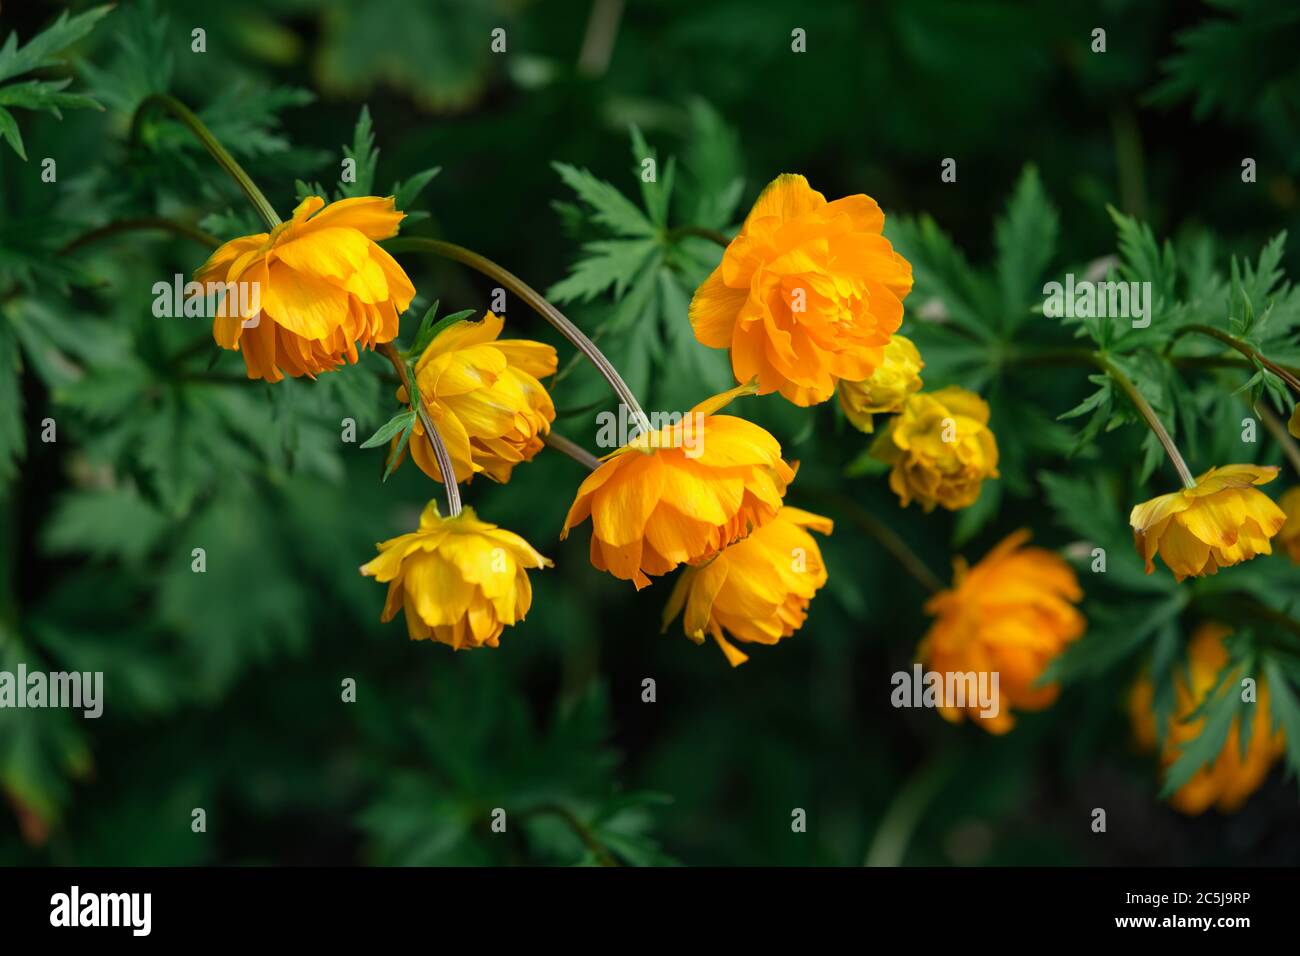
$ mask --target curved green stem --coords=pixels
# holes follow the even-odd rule
[[[131,218],[114,221],[78,236],[69,242],[60,250],[60,254],[67,254],[81,247],[124,232],[144,230],[163,230],[193,241],[210,249],[215,248],[221,244],[218,238],[197,227],[164,217],[153,216]]]
[[[1140,393],[1134,384],[1123,371],[1101,353],[1094,353],[1094,359],[1098,367],[1114,380],[1137,409],[1162,445],[1178,473],[1185,488],[1195,488],[1195,481],[1187,465],[1168,432],[1148,402]]]
[[[388,240],[383,245],[390,251],[407,251],[428,252],[463,264],[498,282],[503,287],[524,300],[529,306],[557,329],[567,340],[593,363],[629,411],[641,432],[652,431],[649,421],[636,398],[614,366],[584,333],[538,292],[500,265],[467,248],[448,242],[426,238],[410,237]]]
[[[551,430],[544,438],[544,443],[569,457],[592,472],[602,464],[598,458],[568,438]]]
[[[133,113],[130,131],[130,143],[133,148],[139,143],[144,117],[152,106],[166,110],[187,127],[220,165],[237,183],[271,230],[282,223],[274,208],[240,165],[211,132],[195,113],[177,99],[167,94],[152,94],[142,101]]]
[[[438,465],[442,478],[450,518],[461,514],[462,507],[454,468],[442,437],[434,424],[416,384],[412,379],[408,365],[393,342],[377,345],[377,350],[385,356],[394,367],[411,403],[419,418]]]
[[[948,761],[936,760],[919,771],[900,788],[881,821],[864,858],[863,867],[895,867],[902,864],[912,835],[932,800],[942,788],[952,773]]]
[[[724,248],[729,247],[731,240],[720,231],[698,226],[687,225],[673,228],[667,231],[667,236],[670,240],[685,237],[694,237],[707,239]]]
[[[1174,334],[1171,343],[1186,334],[1200,334],[1214,339],[1240,353],[1252,362],[1256,362],[1281,378],[1296,392],[1300,392],[1300,379],[1295,370],[1267,358],[1258,349],[1228,333],[1210,326],[1201,324],[1192,324],[1179,328]]]

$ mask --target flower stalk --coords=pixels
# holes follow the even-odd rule
[[[1184,487],[1189,489],[1196,488],[1196,482],[1182,456],[1165,427],[1158,417],[1149,403],[1141,394],[1135,385],[1121,369],[1101,353],[1094,353],[1094,359],[1099,368],[1117,384],[1137,409],[1162,445],[1178,473]]]
[[[140,142],[144,118],[152,107],[163,109],[186,126],[238,185],[267,224],[270,230],[281,224],[281,219],[265,196],[235,159],[216,138],[196,114],[176,98],[166,94],[152,94],[140,102],[132,117],[129,140],[132,148]]]
[[[599,370],[620,400],[628,409],[640,432],[652,432],[648,418],[631,390],[611,362],[581,330],[538,292],[500,265],[473,251],[453,243],[422,237],[407,237],[390,240],[383,244],[391,252],[415,251],[431,253],[460,263],[496,281],[504,288],[523,299],[529,306],[553,326]]]
[[[600,460],[575,442],[568,438],[551,430],[543,439],[546,445],[564,454],[590,471],[596,470],[600,465]]]
[[[407,363],[393,342],[379,344],[377,350],[387,358],[396,370],[402,385],[406,390],[411,406],[418,416],[441,473],[448,509],[448,517],[457,517],[462,509],[454,468],[444,442],[429,413]]]

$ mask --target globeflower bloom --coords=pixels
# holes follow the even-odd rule
[[[909,396],[921,389],[922,381],[919,374],[924,365],[918,350],[911,340],[901,335],[894,335],[884,349],[882,363],[869,378],[860,382],[840,381],[837,391],[840,405],[849,421],[862,432],[869,433],[874,431],[873,415],[899,412]]]
[[[1169,801],[1178,811],[1194,816],[1214,805],[1221,813],[1235,812],[1259,788],[1286,747],[1284,733],[1272,726],[1268,684],[1261,679],[1257,685],[1257,701],[1244,705],[1251,721],[1249,741],[1243,757],[1240,745],[1240,718],[1234,717],[1220,753],[1173,794]],[[1182,749],[1201,734],[1205,717],[1193,716],[1218,686],[1222,670],[1230,661],[1224,640],[1232,630],[1214,622],[1205,622],[1196,629],[1187,649],[1187,668],[1174,667],[1175,701],[1160,759],[1166,769],[1176,761]],[[1134,685],[1129,698],[1130,717],[1135,737],[1145,750],[1155,750],[1158,745],[1153,684],[1146,674]],[[1228,693],[1239,693],[1237,686],[1229,686]]]
[[[634,583],[638,590],[650,584],[650,576],[663,575],[684,563],[699,563],[771,520],[781,508],[785,490],[795,470],[782,459],[779,442],[760,426],[736,417],[714,414],[740,394],[753,394],[753,386],[741,386],[699,403],[676,424],[642,433],[611,455],[581,483],[560,537],[591,516],[593,522],[590,555],[593,567]]]
[[[724,253],[722,262],[694,294],[688,313],[697,338],[705,346],[730,349],[734,374],[741,383],[757,378],[760,395],[778,391],[796,405],[807,406],[829,400],[839,379],[863,382],[883,361],[883,348],[902,321],[902,300],[912,288],[912,268],[881,234],[885,217],[874,200],[860,193],[829,202],[800,175],[783,174],[766,187]]]
[[[703,643],[706,634],[711,635],[734,668],[745,662],[749,657],[729,642],[724,634],[739,642],[771,645],[791,635],[803,625],[811,599],[828,578],[817,543],[807,529],[830,535],[833,528],[832,520],[786,505],[767,523],[700,566],[686,568],[677,581],[664,612],[663,629],[685,609],[684,632],[697,643]]]
[[[542,447],[556,412],[551,398],[539,379],[556,373],[558,355],[552,346],[530,340],[498,340],[504,321],[489,311],[482,322],[459,321],[440,332],[424,351],[416,365],[416,383],[427,410],[447,448],[458,482],[465,482],[481,471],[500,483],[508,481],[515,464],[531,460]],[[441,483],[442,475],[424,434],[424,428],[417,417],[407,446],[420,470]],[[405,387],[398,387],[398,401],[409,402]]]
[[[870,448],[872,456],[892,466],[889,482],[904,508],[916,499],[928,513],[938,504],[951,511],[966,507],[977,501],[983,480],[998,477],[998,449],[994,434],[989,428],[989,406],[977,395],[954,385],[931,393],[918,393],[907,398],[901,411],[877,437]]]
[[[964,709],[980,726],[994,734],[1006,733],[1015,725],[1011,710],[1034,711],[1046,708],[1057,698],[1058,686],[1037,684],[1048,663],[1085,632],[1085,618],[1074,605],[1083,598],[1074,570],[1056,553],[1025,545],[1030,533],[1023,529],[1007,537],[972,568],[956,557],[952,587],[929,598],[924,610],[936,618],[918,648],[918,658],[929,670],[943,674],[997,674],[996,714],[981,715],[981,705],[967,697],[965,708],[952,707],[953,701],[941,702],[940,714],[952,723],[960,722]]]
[[[1133,507],[1130,520],[1138,553],[1143,557],[1148,575],[1154,571],[1153,557],[1158,553],[1179,581],[1187,577],[1217,574],[1218,568],[1231,566],[1272,550],[1270,539],[1282,529],[1287,516],[1270,498],[1253,486],[1273,481],[1278,471],[1277,466],[1231,465],[1209,470],[1196,479],[1195,486],[1155,498]]]
[[[379,555],[361,567],[361,573],[389,586],[381,620],[387,622],[403,609],[411,640],[433,639],[457,649],[497,646],[504,628],[522,621],[531,606],[532,591],[526,570],[553,566],[551,561],[534,550],[522,537],[479,519],[468,506],[457,517],[443,518],[432,500],[422,513],[418,530],[377,544]]]
[[[1293,563],[1300,564],[1300,485],[1289,489],[1281,496],[1278,503],[1285,516],[1285,522],[1277,535],[1277,542]]]
[[[398,333],[398,317],[408,306],[416,290],[399,264],[375,242],[395,235],[404,214],[395,210],[393,197],[356,197],[327,204],[314,195],[301,201],[290,219],[272,230],[231,240],[222,245],[195,274],[196,282],[225,284],[228,292],[214,321],[213,337],[222,348],[242,351],[249,378],[277,382],[284,376],[313,376],[357,360],[359,350],[392,340]],[[230,292],[247,283],[252,295],[230,296]]]

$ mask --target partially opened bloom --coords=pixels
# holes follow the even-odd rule
[[[757,377],[761,395],[777,391],[796,404],[806,406],[829,400],[839,379],[862,382],[881,364],[883,348],[900,325],[903,313],[902,300],[912,288],[912,268],[881,234],[885,217],[874,200],[860,193],[829,202],[800,175],[783,174],[765,188],[723,256],[721,263],[695,293],[688,311],[697,339],[706,346],[730,349],[734,374],[741,383]]]
[[[375,242],[395,235],[404,214],[395,210],[393,197],[355,197],[327,204],[314,195],[301,201],[291,218],[271,231],[238,238],[223,244],[196,273],[198,283],[220,283],[229,289],[212,327],[215,341],[223,348],[242,351],[249,378],[278,381],[284,376],[311,376],[357,361],[358,349],[389,341],[398,334],[398,318],[414,297],[414,287],[398,263]],[[247,288],[248,295],[229,294]]]
[[[930,393],[917,393],[906,398],[901,411],[877,437],[870,448],[872,456],[891,465],[890,486],[905,507],[915,500],[929,513],[937,504],[951,511],[966,507],[977,501],[983,480],[998,477],[998,445],[989,426],[989,406],[977,395],[955,385]]]
[[[1155,498],[1133,507],[1130,518],[1138,553],[1143,557],[1148,575],[1154,571],[1154,556],[1158,553],[1179,581],[1187,577],[1217,574],[1217,570],[1272,551],[1270,539],[1282,529],[1287,516],[1267,495],[1253,487],[1274,480],[1279,469],[1275,466],[1231,465],[1209,470],[1196,479],[1195,486]]]
[[[707,634],[715,640],[734,668],[749,658],[724,636],[745,643],[774,644],[798,630],[804,623],[810,601],[828,578],[817,543],[807,528],[829,535],[833,527],[832,520],[786,505],[771,520],[745,538],[729,546],[703,565],[685,568],[676,583],[664,613],[664,629],[685,609],[683,624],[686,635],[701,644]]]
[[[1219,754],[1170,797],[1173,807],[1187,814],[1199,814],[1212,806],[1225,813],[1236,811],[1254,791],[1258,789],[1286,747],[1283,732],[1273,727],[1268,684],[1262,678],[1257,685],[1257,700],[1242,706],[1250,725],[1249,741],[1243,756],[1240,744],[1240,718],[1234,716]],[[1159,758],[1166,769],[1176,761],[1182,749],[1202,734],[1206,716],[1195,713],[1219,685],[1221,673],[1230,660],[1224,640],[1232,630],[1216,623],[1206,622],[1198,627],[1187,647],[1187,668],[1174,667],[1175,702]],[[1144,749],[1155,750],[1158,744],[1153,685],[1148,675],[1142,675],[1129,696],[1129,710],[1135,737]],[[1230,682],[1227,693],[1240,693],[1236,680]]]
[[[924,365],[918,350],[911,340],[901,335],[894,335],[884,348],[882,364],[865,381],[853,382],[846,379],[840,382],[837,391],[841,407],[852,424],[866,434],[874,430],[873,415],[899,412],[910,395],[920,390],[922,381],[919,374]]]
[[[411,640],[432,639],[458,649],[497,645],[504,628],[522,621],[531,605],[532,591],[526,570],[553,566],[551,561],[532,548],[521,536],[478,519],[472,508],[466,507],[457,517],[443,518],[432,500],[422,513],[418,530],[377,544],[380,554],[361,568],[361,573],[389,586],[381,620],[387,622],[403,609]]]
[[[740,386],[698,404],[677,423],[641,434],[607,458],[581,484],[563,527],[561,539],[590,516],[593,522],[590,555],[593,565],[641,588],[650,584],[650,576],[664,575],[681,564],[700,562],[769,521],[780,510],[786,487],[795,474],[782,458],[779,442],[762,427],[737,417],[714,414],[739,394],[753,394],[752,386]]]
[[[1285,516],[1285,521],[1277,536],[1277,542],[1293,563],[1300,564],[1300,485],[1289,489],[1281,496],[1278,503]]]
[[[997,735],[1009,731],[1015,723],[1010,710],[1034,711],[1048,707],[1059,692],[1055,683],[1039,686],[1038,681],[1048,664],[1085,631],[1086,621],[1075,605],[1083,596],[1074,571],[1060,556],[1044,549],[1024,546],[1030,534],[1024,530],[1011,534],[971,568],[960,557],[954,560],[953,586],[930,597],[924,609],[936,618],[918,648],[918,658],[929,670],[942,674],[983,674],[988,689],[994,689],[993,674],[997,677],[995,704],[987,708],[968,695],[961,708],[952,700],[942,700],[939,710],[948,721],[959,722],[965,712],[983,728]]]
[[[425,405],[448,450],[458,483],[467,481],[480,471],[499,482],[508,481],[514,465],[532,459],[541,448],[555,416],[553,401],[539,379],[556,373],[558,355],[552,346],[529,340],[498,340],[504,321],[489,311],[482,322],[459,321],[440,332],[421,355],[416,367],[416,382]],[[418,418],[407,445],[419,468],[439,482],[443,479]],[[408,402],[405,388],[399,388],[398,401]]]

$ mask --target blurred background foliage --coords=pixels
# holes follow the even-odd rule
[[[1047,277],[1111,266],[1163,290],[1153,333],[1197,320],[1227,327],[1236,302],[1275,316],[1259,338],[1289,361],[1300,305],[1280,274],[1299,257],[1272,237],[1296,226],[1300,156],[1300,10],[1284,0],[1057,3],[612,0],[124,0],[103,18],[81,3],[30,58],[0,47],[0,668],[103,670],[107,703],[98,722],[56,711],[0,710],[0,780],[10,812],[0,827],[0,861],[101,864],[278,863],[1280,863],[1300,860],[1295,788],[1279,769],[1238,815],[1184,819],[1161,803],[1155,760],[1132,749],[1122,701],[1150,658],[1168,662],[1205,604],[1230,585],[1288,613],[1296,572],[1280,558],[1261,560],[1179,592],[1165,570],[1147,579],[1128,550],[1127,507],[1173,485],[1126,406],[1090,386],[1086,371],[1021,360],[1020,346],[1076,345],[1075,331],[1034,313]],[[867,191],[888,213],[887,232],[916,268],[907,329],[923,348],[927,389],[957,382],[990,398],[1004,477],[960,514],[904,512],[862,455],[868,442],[828,406],[806,411],[769,396],[733,408],[770,428],[802,466],[790,500],[838,519],[824,548],[831,577],[802,632],[732,671],[716,651],[657,628],[667,584],[638,592],[589,567],[585,532],[556,540],[581,469],[547,450],[503,487],[476,480],[466,494],[483,517],[523,534],[558,566],[535,576],[534,611],[495,651],[455,654],[378,623],[383,590],[356,573],[376,541],[409,529],[436,487],[410,466],[381,484],[382,456],[339,441],[345,417],[362,438],[394,412],[392,377],[378,356],[314,382],[250,383],[201,322],[152,316],[153,283],[195,270],[207,251],[186,237],[146,230],[66,247],[109,221],[165,215],[225,238],[258,229],[240,194],[179,125],[155,116],[129,141],[135,105],[159,91],[192,105],[284,214],[307,182],[332,188],[345,154],[424,216],[408,229],[478,249],[550,295],[607,350],[649,409],[679,409],[731,383],[725,357],[694,342],[685,307],[719,250],[672,228],[734,226],[767,180],[798,171],[830,197]],[[1103,541],[1113,558],[1104,584],[1083,570],[1091,632],[1057,667],[1067,685],[1058,703],[1002,738],[889,705],[889,674],[908,665],[925,626],[922,591],[852,519],[852,505],[879,515],[944,578],[953,552],[977,558],[1011,529],[1028,525],[1046,547]],[[1248,370],[1223,368],[1184,377],[1142,367],[1154,342],[1109,343],[1172,426],[1196,470],[1249,456],[1281,461],[1270,441],[1244,453],[1238,435]],[[511,302],[509,331],[561,347],[557,429],[590,445],[606,388],[537,318]],[[402,322],[406,337],[434,297],[449,311],[486,308],[491,286],[455,265],[402,256],[422,296]],[[37,37],[66,5],[36,1],[0,7],[0,36]],[[651,154],[661,177],[644,191],[636,173]],[[1271,278],[1234,281],[1231,257]],[[1257,374],[1247,398],[1275,394],[1277,384]],[[1092,807],[1108,809],[1108,833],[1090,832]],[[1258,160],[1258,183],[1241,182],[1242,157]],[[495,807],[508,809],[507,835],[490,832]],[[942,158],[958,160],[958,182],[940,181]],[[790,831],[794,807],[808,811],[808,833]],[[790,52],[793,28],[807,31],[807,54]],[[357,680],[357,703],[340,702],[343,679]],[[207,832],[191,832],[192,808],[207,810]],[[1093,28],[1107,30],[1106,53],[1090,52]],[[193,548],[206,549],[207,573],[191,573]],[[206,30],[206,53],[191,52],[193,28]],[[495,28],[506,29],[507,52],[489,50]],[[57,160],[57,182],[41,181],[44,158]],[[656,680],[657,702],[642,702],[643,679]],[[1083,399],[1087,416],[1056,421]]]

